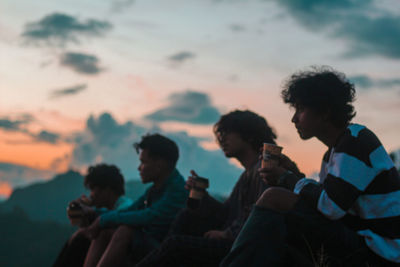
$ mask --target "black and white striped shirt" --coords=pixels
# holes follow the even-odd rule
[[[314,205],[320,212],[328,218],[334,220],[342,219],[346,225],[357,231],[359,235],[363,236],[369,248],[379,255],[388,260],[400,263],[400,177],[391,159],[374,133],[364,126],[356,124],[350,124],[335,146],[329,149],[324,156],[319,177],[321,182],[317,183],[315,180],[304,178],[297,182],[294,192],[299,194]]]

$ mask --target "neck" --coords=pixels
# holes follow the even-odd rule
[[[342,127],[337,127],[331,124],[328,124],[322,132],[317,136],[316,137],[323,143],[330,148],[334,146],[336,143],[339,137],[340,137],[347,127],[347,125]]]
[[[110,198],[109,204],[106,208],[110,210],[114,209],[116,201],[118,200],[119,196],[115,195],[114,195],[110,196]]]
[[[247,170],[253,167],[254,165],[258,160],[259,157],[258,152],[251,148],[250,150],[250,148],[246,150],[241,154],[236,157],[237,159],[246,170]]]
[[[170,176],[173,171],[174,170],[167,170],[169,171],[165,171],[160,174],[158,179],[154,181],[153,180],[153,184],[154,188],[159,189],[164,183],[166,179]]]

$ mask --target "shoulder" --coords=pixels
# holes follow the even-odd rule
[[[375,134],[365,126],[357,124],[350,124],[347,128],[334,147],[335,153],[343,153],[356,158],[362,161],[367,165],[371,165],[370,160],[370,156],[373,152],[382,147],[381,143]]]

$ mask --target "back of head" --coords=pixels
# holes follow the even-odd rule
[[[171,169],[175,167],[179,156],[179,152],[178,147],[175,142],[168,138],[162,135],[158,134],[149,134],[142,137],[142,139],[139,143],[135,143],[134,146],[139,153],[139,150],[147,150],[150,156],[150,157],[164,160],[168,165]]]
[[[94,166],[90,166],[86,175],[84,179],[84,184],[86,188],[91,189],[96,187],[105,188],[110,188],[116,195],[120,196],[125,194],[124,185],[124,178],[120,172],[119,168],[114,165],[100,164]]]
[[[324,66],[312,66],[311,70],[301,71],[294,74],[286,81],[282,93],[282,97],[285,103],[288,103],[293,106],[301,105],[322,113],[328,113],[330,117],[330,121],[337,127],[342,127],[349,123],[355,115],[354,108],[352,104],[355,98],[355,92],[354,85],[350,82],[348,80],[344,74],[336,71],[330,67]]]
[[[258,151],[262,146],[264,142],[269,143],[275,144],[275,140],[277,137],[273,129],[269,126],[267,122],[264,118],[253,112],[248,110],[235,110],[233,111],[221,116],[218,122],[214,125],[213,130],[215,135],[229,133],[233,132],[239,134],[243,140],[251,144],[254,149]]]

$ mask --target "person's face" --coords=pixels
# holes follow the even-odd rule
[[[295,112],[293,116],[291,121],[294,123],[299,135],[301,139],[305,140],[309,139],[313,137],[318,137],[321,132],[323,131],[324,127],[324,121],[325,123],[324,115],[316,112],[310,108],[306,107],[302,105],[297,105],[293,108],[295,108]]]
[[[230,158],[231,157],[236,157],[241,154],[244,150],[250,147],[251,147],[251,145],[243,140],[239,134],[234,132],[230,132],[224,133],[218,132],[216,136],[218,142],[226,157]]]
[[[110,204],[110,194],[112,194],[112,190],[111,189],[107,187],[103,188],[98,186],[95,186],[90,188],[90,194],[91,204],[97,208],[108,207],[113,204]]]
[[[138,170],[140,174],[141,179],[144,184],[146,183],[153,182],[159,178],[162,167],[162,160],[160,159],[155,159],[150,156],[148,150],[145,149],[140,151],[139,155],[140,165],[138,166]]]

